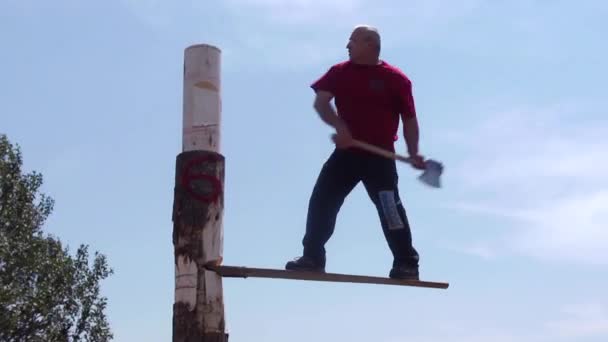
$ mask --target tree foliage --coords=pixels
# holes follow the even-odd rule
[[[67,342],[86,341],[97,342],[110,341],[113,337],[105,312],[108,300],[100,294],[100,282],[113,273],[104,255],[96,252],[91,263],[87,245],[80,245],[73,257],[68,250],[59,239],[43,232],[43,225],[53,209],[54,203],[53,199],[39,192],[43,182],[42,174],[35,172],[22,174],[22,156],[19,147],[11,144],[6,135],[0,134],[0,341],[15,342],[58,341]]]

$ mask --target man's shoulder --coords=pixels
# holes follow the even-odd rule
[[[384,70],[390,75],[398,78],[408,83],[412,82],[411,81],[410,79],[403,70],[399,67],[395,65],[385,61],[382,61],[382,65]]]
[[[347,69],[351,62],[347,60],[343,61],[337,62],[331,65],[329,69],[331,70],[335,70],[340,71],[338,70],[343,70]]]

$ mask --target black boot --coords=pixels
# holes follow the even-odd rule
[[[325,259],[321,259],[313,258],[309,256],[302,256],[295,259],[286,263],[285,270],[302,271],[325,272]]]
[[[413,280],[419,280],[419,268],[416,266],[412,266],[405,264],[399,263],[395,263],[392,268],[390,272],[389,277],[394,279]]]

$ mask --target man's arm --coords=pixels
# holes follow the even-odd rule
[[[414,102],[411,82],[404,76],[404,82],[400,83],[402,84],[401,95],[402,99],[401,116],[403,124],[403,132],[405,141],[406,141],[408,153],[413,162],[412,166],[417,169],[425,169],[426,167],[423,157],[419,153],[419,128],[415,106]]]
[[[348,128],[341,118],[336,114],[336,112],[330,103],[334,96],[329,92],[320,90],[316,92],[316,96],[314,102],[314,107],[323,121],[327,124],[335,128],[338,134],[346,133],[348,132]]]
[[[418,122],[416,116],[410,117],[406,117],[404,114],[403,119],[403,132],[404,136],[407,146],[408,154],[411,156],[416,156],[419,152],[418,148],[419,140],[419,129]]]

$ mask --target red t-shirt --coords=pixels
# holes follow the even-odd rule
[[[401,70],[383,61],[376,65],[361,65],[347,61],[334,65],[323,75],[310,86],[314,91],[323,90],[333,94],[337,112],[350,130],[353,138],[393,151],[398,129],[400,114],[408,118],[414,117],[416,113],[413,98],[411,81]]]

